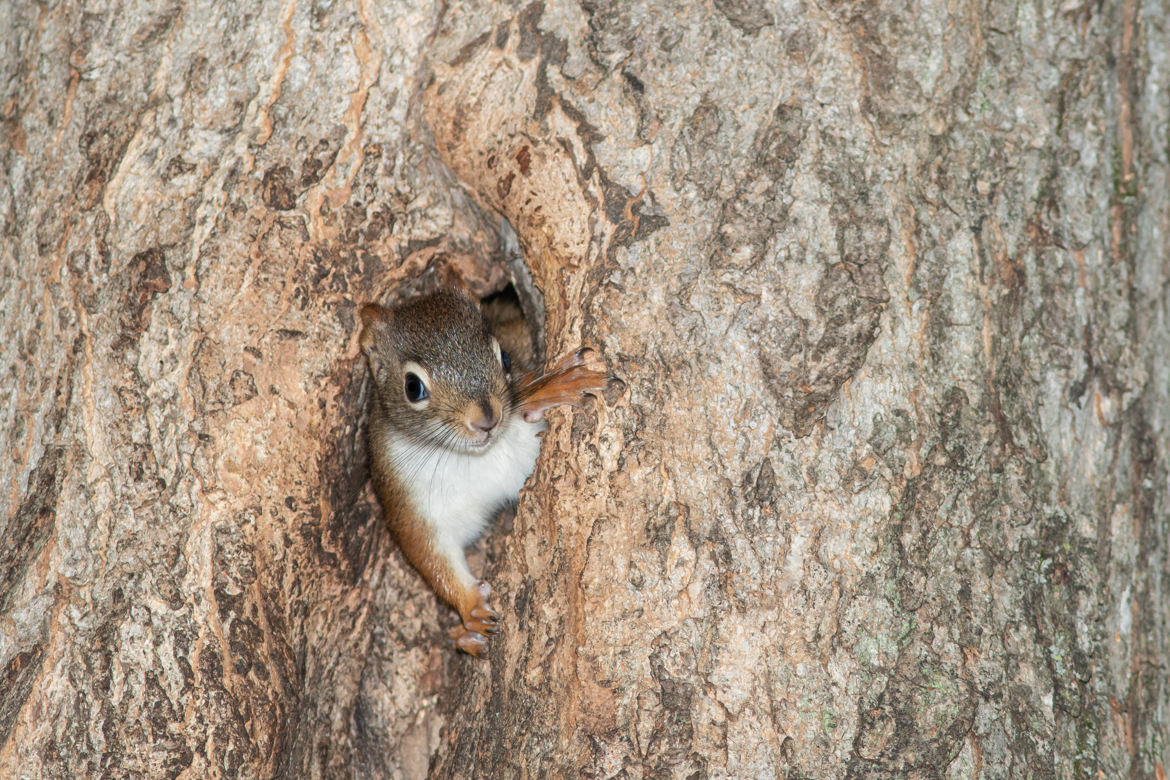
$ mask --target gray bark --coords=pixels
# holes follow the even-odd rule
[[[321,2],[262,6],[228,1],[134,6],[0,5],[3,242],[0,246],[0,442],[0,777],[770,777],[1163,777],[1170,754],[1170,207],[1170,33],[1166,3],[924,5],[615,2],[545,3]],[[485,294],[525,270],[524,299],[541,303],[547,355],[593,343],[623,383],[601,403],[554,413],[541,460],[514,517],[488,537],[480,557],[505,624],[484,663],[453,653],[445,634],[454,621],[393,548],[365,479],[364,410],[370,388],[356,343],[355,305],[410,295],[433,267],[453,262]],[[500,219],[516,231],[526,269],[509,262]]]

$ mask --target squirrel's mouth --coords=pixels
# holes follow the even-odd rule
[[[476,439],[469,439],[465,438],[461,440],[461,444],[466,451],[473,452],[481,452],[487,449],[494,441],[495,437],[490,434],[485,434],[482,438]]]

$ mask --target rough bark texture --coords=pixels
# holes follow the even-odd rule
[[[1164,2],[942,4],[671,2],[441,3],[405,0],[265,4],[180,0],[164,6],[0,3],[3,243],[0,247],[0,442],[0,777],[579,777],[1164,777],[1170,754],[1170,453],[1170,12]],[[497,212],[514,228],[543,307],[547,354],[592,342],[625,382],[602,404],[558,414],[514,522],[489,538],[484,559],[505,624],[484,663],[443,646],[452,620],[390,544],[366,485],[363,424],[369,386],[356,344],[355,303],[410,294],[429,265],[455,261],[484,293],[507,281],[510,253]]]

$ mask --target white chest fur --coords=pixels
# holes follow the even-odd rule
[[[421,445],[392,435],[387,444],[388,454],[412,507],[436,532],[442,546],[465,547],[479,537],[495,512],[508,502],[515,501],[521,488],[534,467],[541,443],[538,434],[546,428],[545,422],[527,423],[518,416],[509,421],[494,443],[481,453],[466,453],[429,445]]]

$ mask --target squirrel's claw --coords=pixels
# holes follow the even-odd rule
[[[488,607],[483,609],[473,609],[470,614],[472,619],[463,621],[464,627],[472,631],[494,634],[499,632],[499,618],[497,613]]]
[[[487,603],[486,599],[490,596],[491,588],[486,582],[480,581],[469,593],[469,597],[461,614],[461,625],[452,630],[451,636],[455,641],[458,649],[480,659],[487,648],[488,636],[499,632],[499,616]]]
[[[462,633],[455,637],[456,647],[462,651],[477,658],[482,658],[487,648],[487,637],[480,633],[463,629]]]
[[[544,412],[551,407],[564,404],[577,405],[585,395],[600,393],[605,387],[610,378],[606,373],[586,367],[584,358],[594,350],[588,347],[583,347],[564,357],[548,372],[525,383],[519,391],[519,405],[524,421],[536,422],[542,419]]]

